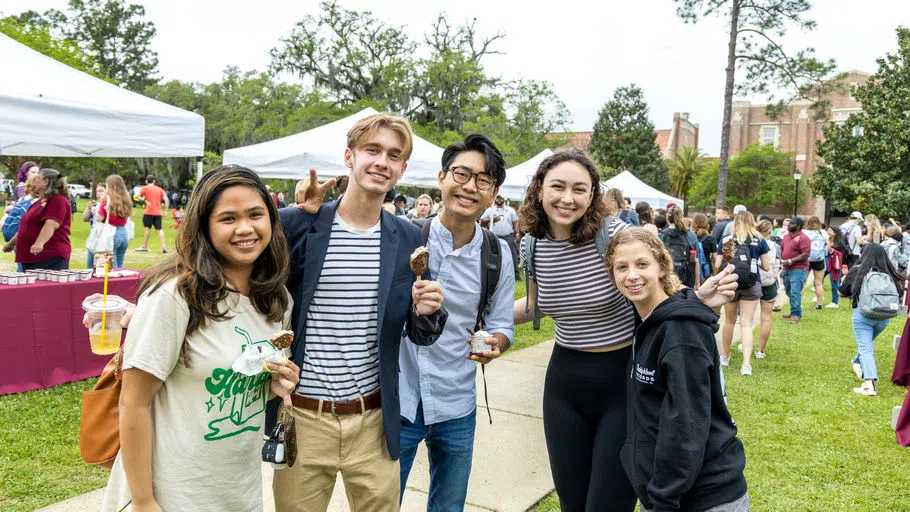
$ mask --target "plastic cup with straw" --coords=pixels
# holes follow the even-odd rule
[[[87,298],[82,305],[87,314],[89,336],[92,352],[96,354],[113,354],[119,350],[122,330],[119,322],[126,309],[128,303],[121,297],[114,295],[108,295],[109,274],[108,276],[109,263],[105,263],[102,299],[91,300]]]

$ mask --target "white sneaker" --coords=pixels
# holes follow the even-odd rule
[[[812,299],[811,299],[813,303],[817,303],[817,297],[812,297]],[[814,288],[812,291],[815,292]]]
[[[825,306],[825,308],[836,309],[840,308],[838,303],[829,303],[829,304]]]
[[[766,358],[766,354],[765,353],[760,351],[756,351],[755,353],[755,357],[758,359],[762,359]]]
[[[743,348],[742,344],[738,344],[737,346],[737,350],[741,353],[743,352]]]
[[[861,380],[863,380],[863,373],[862,366],[858,363],[852,362],[852,368],[857,377]]]
[[[728,367],[730,362],[730,358],[729,356],[725,357],[724,356],[720,356],[720,362],[722,366],[727,367]]]
[[[876,396],[876,391],[874,381],[870,380],[865,380],[862,386],[858,388],[853,388],[853,392],[863,395],[868,396]]]
[[[752,374],[752,366],[743,364],[741,368],[741,374],[745,376],[751,376]]]

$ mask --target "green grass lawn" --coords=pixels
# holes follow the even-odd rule
[[[726,373],[729,408],[739,428],[739,436],[745,447],[747,459],[746,473],[753,511],[910,511],[910,449],[899,447],[890,426],[892,408],[902,403],[906,391],[889,383],[895,356],[892,346],[893,335],[901,334],[906,318],[894,318],[887,329],[876,341],[876,358],[880,380],[877,397],[863,397],[852,392],[860,383],[851,370],[850,361],[857,351],[852,331],[850,302],[842,300],[840,309],[815,311],[811,307],[811,290],[804,295],[804,318],[800,324],[790,324],[775,314],[766,360],[753,360],[754,376],[740,376],[741,354],[733,349],[731,365]],[[555,512],[561,510],[556,495],[550,495],[535,508],[533,512]]]
[[[131,268],[145,268],[150,266],[161,259],[160,240],[156,232],[152,230],[149,242],[150,253],[136,252],[135,248],[141,246],[144,238],[144,229],[142,225],[143,208],[134,208],[131,218],[136,226],[135,238],[130,241],[129,248],[124,261],[125,266]],[[86,254],[85,241],[89,233],[89,223],[82,221],[82,214],[88,201],[84,199],[78,199],[77,203],[79,212],[73,214],[70,238],[72,249],[70,269],[86,268]],[[169,227],[174,223],[169,213],[161,220],[168,251],[174,251],[177,230]],[[0,253],[0,271],[14,271],[16,267],[14,253]]]

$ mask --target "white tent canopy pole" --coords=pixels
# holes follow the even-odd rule
[[[347,117],[303,132],[266,142],[227,150],[223,154],[223,164],[236,164],[252,169],[264,178],[300,179],[308,175],[309,169],[316,169],[319,179],[325,180],[350,173],[343,159],[348,132],[358,120],[378,112],[370,107]],[[441,168],[441,158],[443,149],[415,135],[413,139],[413,149],[405,172],[397,184],[438,188],[438,173]]]

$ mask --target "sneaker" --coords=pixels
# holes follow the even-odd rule
[[[756,351],[755,354],[755,358],[759,359],[763,359],[766,358],[766,354],[765,353],[760,351]]]
[[[784,314],[783,316],[782,314],[782,318],[788,320],[792,317],[788,314]]]
[[[773,312],[777,312],[781,311],[781,307],[778,305],[774,305],[772,309]]]
[[[817,303],[817,297],[812,297],[812,299],[811,299],[813,303]],[[812,291],[815,292],[814,288]]]
[[[162,253],[168,253],[168,250],[166,248],[162,248]]]
[[[738,344],[737,346],[737,350],[741,353],[743,352],[743,348],[742,344]]]
[[[822,309],[822,305],[818,304],[815,305],[815,310],[820,310]]]
[[[720,356],[720,362],[722,366],[727,367],[728,367],[730,362],[730,358],[729,356],[725,357],[726,356]]]
[[[825,308],[832,309],[837,309],[839,308],[839,304],[837,303],[829,303],[829,304],[825,306]]]
[[[790,319],[790,323],[791,323],[795,324],[800,322],[801,318],[799,317],[792,317],[791,315]]]
[[[875,384],[873,380],[865,380],[862,386],[858,388],[853,388],[853,392],[863,395],[868,396],[876,396]]]
[[[863,372],[862,367],[859,363],[853,362],[852,363],[852,368],[858,379],[863,380]]]
[[[741,367],[741,374],[745,376],[751,376],[752,374],[752,366],[743,364]]]
[[[146,247],[138,247],[134,250],[137,252],[148,252],[148,248]]]

